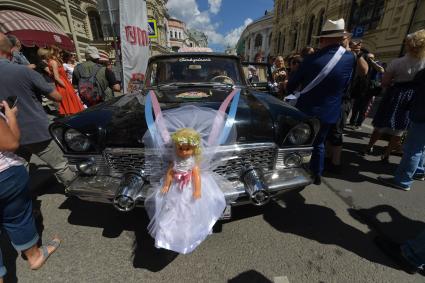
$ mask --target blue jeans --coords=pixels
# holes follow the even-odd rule
[[[404,187],[410,187],[413,181],[413,176],[416,174],[424,174],[425,146],[425,123],[413,123],[412,121],[408,134],[403,150],[403,156],[401,161],[395,173],[394,178],[394,182]]]
[[[0,211],[2,228],[6,231],[12,244],[17,251],[24,251],[37,244],[39,238],[32,213],[32,203],[29,194],[28,185],[29,177],[25,167],[23,166],[14,166],[0,173]],[[0,277],[3,277],[6,273],[6,268],[4,267],[0,250]]]
[[[411,263],[418,268],[423,269],[425,265],[425,230],[423,230],[415,239],[411,240],[409,240],[401,246],[402,253],[407,260]]]
[[[322,123],[320,127],[320,129],[313,143],[313,150],[311,159],[310,164],[310,169],[314,175],[318,176],[322,176],[323,170],[324,170],[325,148],[325,142],[329,131],[332,125],[333,124]]]

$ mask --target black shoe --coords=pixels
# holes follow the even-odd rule
[[[413,178],[414,180],[423,181],[425,180],[425,174],[414,174]]]
[[[419,270],[403,256],[401,249],[401,245],[385,237],[381,236],[377,236],[374,240],[375,244],[401,268],[401,269],[410,274],[414,274],[418,272]]]
[[[313,177],[313,184],[316,185],[321,185],[321,176],[317,175],[316,175],[314,176]]]
[[[359,152],[359,154],[363,156],[367,155],[371,155],[374,151],[373,145],[371,148],[367,148]]]

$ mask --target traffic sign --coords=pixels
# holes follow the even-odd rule
[[[156,20],[152,19],[148,19],[148,26],[149,38],[156,38],[158,37],[158,33],[157,24]]]
[[[353,30],[353,36],[351,37],[355,38],[359,38],[363,37],[364,33],[364,31],[365,31],[363,26],[356,26]]]

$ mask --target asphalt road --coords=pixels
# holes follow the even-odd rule
[[[152,240],[145,230],[148,220],[143,208],[128,214],[117,213],[111,206],[93,204],[65,197],[45,166],[35,160],[32,169],[32,189],[46,192],[38,198],[43,217],[37,221],[45,241],[57,233],[63,241],[60,248],[40,271],[30,271],[26,263],[10,246],[4,237],[1,242],[4,259],[9,272],[5,282],[225,282],[235,283],[270,282],[425,282],[425,277],[418,275],[410,275],[402,271],[374,245],[373,238],[379,232],[398,240],[408,239],[425,227],[423,205],[425,198],[425,183],[415,183],[410,193],[380,186],[376,181],[377,174],[391,174],[398,161],[398,157],[391,157],[392,164],[385,166],[378,162],[380,156],[360,157],[355,153],[367,140],[367,128],[360,132],[347,132],[347,142],[343,157],[345,162],[344,174],[326,176],[323,186],[309,186],[298,196],[288,197],[286,202],[272,203],[261,209],[250,206],[238,208],[233,211],[234,219],[223,224],[221,232],[213,234],[190,255],[179,255],[155,248]]]

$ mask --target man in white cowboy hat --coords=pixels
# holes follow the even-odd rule
[[[308,115],[316,117],[320,120],[321,126],[319,131],[313,144],[314,148],[310,165],[315,184],[320,185],[324,167],[325,149],[325,142],[329,131],[337,122],[341,114],[341,104],[342,98],[351,80],[353,71],[356,65],[356,58],[352,52],[347,52],[349,41],[351,34],[345,30],[345,22],[343,18],[335,21],[331,20],[326,21],[319,36],[319,44],[320,50],[306,58],[295,73],[290,78],[287,87],[288,93],[296,93],[290,97],[298,97],[296,107]]]

